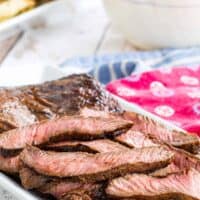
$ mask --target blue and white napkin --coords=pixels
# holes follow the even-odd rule
[[[91,74],[98,80],[102,83],[105,84],[113,80],[121,78],[129,75],[135,72],[141,72],[154,69],[161,67],[187,66],[200,65],[200,47],[191,47],[193,48],[177,49],[167,49],[152,51],[146,51],[144,52],[140,51],[124,53],[118,53],[109,55],[105,55],[86,57],[82,57],[69,59],[63,62],[60,66],[64,71],[67,71],[68,66],[73,66],[75,70],[73,71],[86,72]]]

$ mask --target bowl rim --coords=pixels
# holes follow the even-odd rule
[[[121,0],[119,1],[124,1],[140,6],[149,6],[153,7],[170,8],[196,8],[200,7],[200,1],[198,0],[161,0],[163,1],[159,0]]]

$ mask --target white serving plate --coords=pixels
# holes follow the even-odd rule
[[[54,0],[56,1],[49,2],[39,6],[21,14],[7,20],[3,22],[0,22],[0,33],[4,33],[9,30],[16,27],[24,22],[33,18],[36,16],[41,15],[46,12],[53,6],[62,0]]]
[[[33,69],[19,67],[9,68],[0,68],[0,86],[17,86],[31,84],[36,84],[51,80],[54,80],[70,74],[73,73],[72,68],[68,70],[67,74],[55,67],[44,67],[38,66]],[[23,200],[37,200],[40,199],[29,192],[25,190],[11,179],[7,176],[2,173],[0,173],[0,187],[11,193],[16,199]],[[149,117],[163,124],[168,128],[172,129],[181,130],[175,126],[156,116],[148,112],[147,112],[136,105],[131,104],[123,100],[118,97],[114,97],[119,101],[123,109],[131,111],[136,112]]]

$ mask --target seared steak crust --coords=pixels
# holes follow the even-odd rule
[[[100,84],[91,77],[85,74],[78,75],[72,75],[58,80],[52,81],[37,85],[33,85],[15,88],[0,88],[0,132],[7,131],[11,129],[24,126],[29,125],[42,120],[54,118],[58,116],[69,115],[74,115],[80,113],[81,109],[85,107],[91,108],[96,110],[100,110],[112,112],[121,112],[120,107],[117,102],[110,97],[106,91],[102,88]]]
[[[91,181],[99,181],[108,179],[125,174],[133,172],[144,172],[154,170],[165,166],[170,163],[173,158],[173,153],[161,147],[156,147],[140,149],[136,149],[125,151],[117,152],[113,152],[94,154],[90,154],[79,152],[68,153],[48,152],[42,151],[35,147],[31,147],[29,146],[22,152],[20,157],[23,162],[29,167],[33,169],[37,172],[44,175],[54,177],[66,178],[70,178],[74,180],[80,180],[84,182]]]

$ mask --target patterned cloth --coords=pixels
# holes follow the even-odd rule
[[[107,85],[107,89],[112,93],[132,103],[134,103],[140,106],[146,110],[161,117],[174,124],[190,132],[198,133],[200,137],[200,67],[178,67],[176,68],[172,68],[156,70],[151,71],[138,74],[133,74],[130,76],[114,81]]]
[[[106,84],[113,80],[121,78],[129,75],[134,72],[142,72],[153,69],[156,69],[160,67],[168,68],[174,66],[183,66],[200,65],[200,47],[192,47],[194,48],[178,49],[166,49],[162,50],[141,52],[139,51],[120,54],[106,55],[88,57],[74,58],[67,60],[58,66],[66,73],[69,71],[76,72],[90,72],[98,80],[102,83]]]

